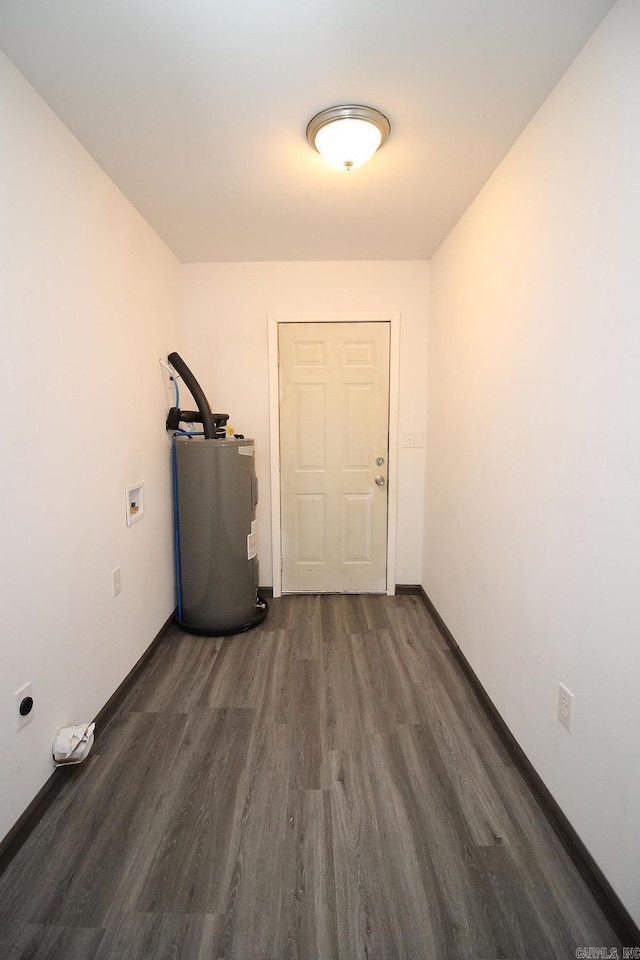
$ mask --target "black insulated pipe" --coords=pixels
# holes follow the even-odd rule
[[[189,368],[178,353],[174,352],[168,355],[168,361],[180,376],[191,393],[201,415],[202,419],[204,434],[205,439],[214,439],[216,429],[212,415],[211,408],[201,387]]]

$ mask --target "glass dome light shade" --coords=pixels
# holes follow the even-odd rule
[[[315,140],[316,149],[329,164],[335,168],[347,170],[361,166],[372,157],[380,145],[382,139],[380,130],[367,120],[346,118],[336,120],[323,126],[316,135]]]
[[[338,169],[348,170],[365,164],[386,140],[390,132],[390,121],[377,109],[368,106],[348,104],[329,108],[315,115],[307,126],[307,140],[323,157],[328,163]]]

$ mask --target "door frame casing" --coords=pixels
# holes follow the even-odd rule
[[[276,316],[268,314],[269,411],[270,431],[271,528],[272,538],[273,597],[282,596],[281,539],[280,425],[279,367],[278,362],[278,331],[280,323],[388,323],[390,327],[389,382],[389,447],[388,451],[386,595],[395,595],[398,461],[399,368],[400,352],[400,312],[379,314],[327,316]]]

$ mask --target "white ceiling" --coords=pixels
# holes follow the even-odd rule
[[[612,5],[614,0],[0,0],[0,46],[182,261],[275,260],[424,259],[432,255]],[[366,103],[384,111],[392,122],[391,138],[369,164],[348,174],[329,168],[305,141],[306,123],[320,109],[344,102]]]

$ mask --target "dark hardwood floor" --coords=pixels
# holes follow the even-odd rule
[[[272,600],[269,618],[253,632],[224,639],[200,638],[172,627],[83,765],[60,773],[66,781],[49,810],[0,879],[0,960],[321,960],[470,960],[575,958],[577,946],[621,946],[482,711],[452,655],[417,596],[300,596]]]

